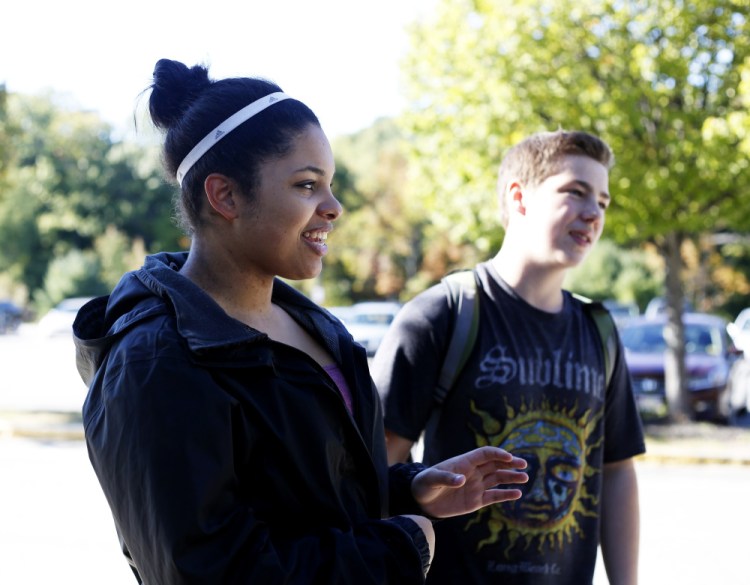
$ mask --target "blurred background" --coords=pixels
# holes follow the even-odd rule
[[[134,2],[102,11],[100,3],[84,0],[61,3],[45,0],[5,6],[0,65],[0,424],[0,466],[19,464],[23,483],[0,480],[1,517],[31,518],[44,498],[39,484],[107,513],[86,464],[77,417],[85,392],[73,367],[70,325],[82,301],[109,292],[125,271],[139,267],[146,253],[190,247],[171,219],[175,186],[161,174],[159,141],[144,115],[151,70],[160,57],[210,64],[213,76],[258,75],[270,78],[314,109],[331,139],[336,159],[335,191],[344,206],[321,277],[294,285],[338,314],[371,355],[401,305],[449,272],[493,257],[503,239],[494,192],[497,167],[507,149],[531,132],[561,128],[596,132],[612,146],[617,160],[609,179],[613,200],[602,241],[566,284],[570,290],[606,303],[618,320],[644,421],[694,437],[734,430],[732,461],[750,461],[750,443],[741,442],[749,405],[750,295],[750,0],[590,0],[519,0],[515,2],[451,0],[383,0],[375,5],[332,0],[261,3]],[[39,540],[41,531],[20,540],[10,527],[0,533],[18,551]],[[60,482],[71,474],[84,474],[86,489]],[[748,467],[742,462],[738,481],[748,489]],[[0,562],[0,582],[37,583],[45,580],[4,579]],[[18,567],[37,560],[14,554]],[[70,433],[76,449],[56,441]],[[36,437],[16,450],[18,436]],[[75,514],[58,498],[55,510]],[[38,436],[53,428],[49,442]]]

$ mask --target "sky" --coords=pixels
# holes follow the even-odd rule
[[[2,10],[4,26],[0,39],[0,81],[10,93],[31,94],[53,92],[61,102],[72,107],[95,111],[123,136],[134,131],[133,113],[147,101],[138,95],[150,84],[154,64],[161,58],[177,59],[187,65],[208,64],[210,77],[261,76],[277,82],[285,92],[311,106],[329,137],[352,133],[371,125],[378,117],[398,114],[404,108],[399,62],[408,47],[406,24],[427,16],[438,0],[233,0],[132,0],[128,2],[108,2],[100,0],[26,0],[9,3]]]

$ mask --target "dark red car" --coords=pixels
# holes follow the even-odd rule
[[[687,383],[694,414],[708,412],[715,418],[725,418],[728,413],[728,399],[727,388],[733,364],[743,353],[736,349],[727,333],[727,322],[719,316],[700,313],[684,313]],[[661,315],[656,317],[638,317],[621,324],[619,330],[625,350],[626,361],[631,377],[637,401],[642,412],[666,414],[664,362],[666,343],[664,336],[667,316]]]

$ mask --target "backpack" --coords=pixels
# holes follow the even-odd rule
[[[453,315],[453,331],[433,396],[438,406],[443,404],[472,351],[477,336],[479,323],[479,299],[475,277],[473,270],[463,270],[447,274],[441,281],[447,287],[449,304]],[[600,303],[579,295],[572,295],[583,303],[584,310],[593,320],[599,333],[603,349],[605,365],[605,387],[608,387],[611,380],[618,349],[614,321],[608,310]]]

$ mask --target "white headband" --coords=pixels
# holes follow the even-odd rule
[[[245,121],[277,102],[290,98],[291,97],[282,92],[276,92],[265,96],[249,104],[228,118],[208,134],[192,149],[179,165],[176,176],[180,186],[186,174],[199,159],[220,140]]]

